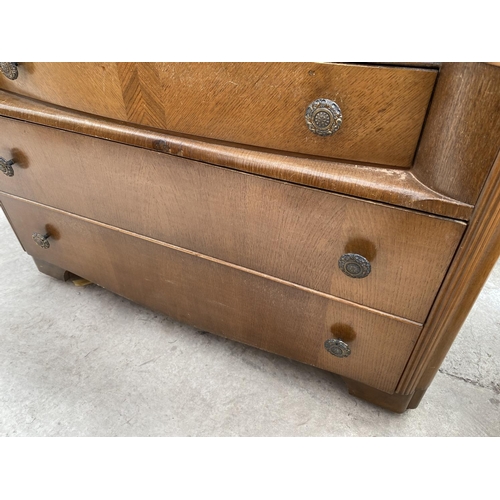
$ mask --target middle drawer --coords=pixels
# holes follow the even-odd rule
[[[0,190],[128,230],[333,295],[419,322],[424,321],[465,227],[462,223],[278,181],[143,149],[1,117],[0,155],[15,160],[13,177],[0,176]],[[339,259],[348,260],[355,253],[363,263],[370,262],[370,273],[362,279],[347,276],[339,267]]]

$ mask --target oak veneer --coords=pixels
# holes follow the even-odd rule
[[[30,202],[1,194],[0,202],[10,215],[13,226],[26,251],[34,257],[70,271],[131,300],[167,314],[172,318],[238,341],[366,382],[383,391],[392,393],[421,330],[421,325],[399,319],[305,290],[293,284],[263,276],[250,270],[168,245],[155,240]],[[326,339],[334,337],[347,339],[352,347],[351,357],[340,359],[332,356],[322,347]],[[57,236],[51,239],[49,249],[41,249],[31,238],[32,232],[48,230]]]
[[[323,63],[20,63],[19,76],[15,81],[0,77],[0,88],[62,106],[102,116],[191,135],[285,151],[406,167],[411,165],[437,74],[436,70]],[[307,106],[317,98],[328,98],[340,104],[344,118],[340,130],[331,137],[321,137],[309,132],[303,117]]]
[[[120,143],[127,144],[242,171],[370,200],[374,200],[429,213],[467,221],[473,211],[473,206],[443,195],[429,188],[414,176],[413,170],[388,168],[363,164],[350,164],[303,156],[283,155],[259,149],[188,137],[103,118],[54,106],[5,91],[0,90],[0,115],[63,130],[75,132]],[[14,148],[11,154],[22,153]]]
[[[14,179],[0,178],[1,198],[6,214],[24,246],[42,272],[64,279],[67,270],[101,284],[133,300],[210,331],[342,374],[352,394],[397,412],[417,407],[500,252],[500,159],[494,163],[500,149],[500,68],[482,63],[444,63],[424,76],[439,73],[414,161],[400,161],[404,169],[393,168],[405,134],[382,152],[376,145],[369,151],[357,140],[371,137],[370,121],[349,129],[328,154],[345,161],[311,156],[299,132],[292,146],[256,119],[234,129],[234,136],[225,136],[218,120],[205,122],[206,117],[218,118],[217,110],[209,106],[200,111],[201,126],[183,121],[175,132],[162,122],[161,76],[152,74],[162,66],[120,65],[121,77],[109,73],[111,90],[104,90],[103,102],[95,102],[89,88],[104,81],[68,82],[86,94],[73,107],[99,114],[90,105],[118,106],[111,119],[37,101],[14,92],[47,98],[52,88],[44,83],[57,75],[23,63],[19,70],[34,81],[1,82],[0,103],[0,124],[6,140],[0,153],[16,159]],[[319,71],[347,75],[354,92],[342,91],[350,99],[355,95],[372,110],[377,110],[389,77],[369,102],[370,77],[384,68],[350,65],[319,65]],[[371,252],[374,268],[368,277],[346,287],[332,271],[332,249]],[[248,117],[274,94],[270,87],[261,94],[245,84],[237,91],[252,97],[242,113]],[[352,347],[349,358],[336,359],[323,348],[324,340],[336,336]],[[216,77],[220,98],[229,97],[219,111],[233,109],[235,90]],[[37,248],[30,236],[33,231],[50,232],[52,244],[49,250]],[[403,112],[392,127],[379,134],[404,130]],[[251,130],[253,139],[242,147],[237,134]],[[70,106],[60,90],[63,80],[53,81],[56,97]],[[371,117],[374,124],[387,118],[391,108]],[[284,73],[301,65],[268,65]],[[191,90],[205,86],[201,71]],[[293,96],[293,82],[286,82],[283,93]],[[311,90],[309,75],[299,92]],[[264,148],[291,148],[286,154]],[[63,73],[82,70],[68,64]],[[18,196],[60,207],[54,209]],[[399,92],[393,94],[396,108],[401,101]],[[238,115],[228,112],[226,126]],[[357,81],[351,79],[353,74],[365,74]],[[377,273],[383,268],[387,283]],[[260,131],[267,135],[263,143],[259,138]],[[179,89],[179,78],[170,82]]]
[[[420,322],[424,321],[465,228],[463,223],[417,213],[250,175],[176,157],[39,126],[1,119],[0,155],[11,153],[7,146],[15,144],[19,162],[14,177],[0,176],[0,190],[211,256],[406,318]],[[346,276],[339,270],[338,261],[344,253],[357,253],[371,261],[371,274],[363,279],[354,279]]]
[[[477,63],[447,64],[442,65],[437,82],[434,96],[413,168],[414,175],[428,187],[444,195],[469,204],[475,205],[500,148],[500,70],[488,64]]]

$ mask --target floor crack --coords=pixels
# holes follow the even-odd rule
[[[457,379],[475,386],[482,388],[493,390],[496,394],[500,394],[500,385],[492,383],[493,384],[485,385],[480,383],[480,382],[464,377],[452,374],[447,372],[442,369],[439,369],[439,372],[450,377]]]
[[[136,366],[140,367],[143,366],[147,364],[155,361],[162,357],[162,355],[160,355],[154,358],[144,362]]]

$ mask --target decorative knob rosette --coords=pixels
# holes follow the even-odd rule
[[[11,62],[0,62],[0,72],[6,77],[11,80],[16,80],[18,77],[18,70],[17,63]]]
[[[31,236],[37,245],[44,249],[48,249],[50,246],[48,239],[50,236],[49,232],[43,235],[39,233],[35,233]]]
[[[340,107],[334,101],[324,98],[320,98],[312,102],[307,108],[305,115],[305,120],[309,130],[318,135],[323,136],[328,136],[338,131],[342,123],[342,115]]]
[[[347,343],[339,339],[327,339],[324,344],[325,349],[331,354],[337,357],[342,358],[348,357],[352,353]]]
[[[13,160],[7,160],[2,157],[0,157],[0,172],[10,177],[14,176],[14,171],[12,167],[12,165],[16,162]]]
[[[338,262],[339,267],[343,273],[352,278],[364,278],[370,274],[371,270],[371,265],[369,261],[364,257],[358,254],[352,253],[348,253],[341,256]]]

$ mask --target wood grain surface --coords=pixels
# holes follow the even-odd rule
[[[166,153],[282,180],[382,202],[457,219],[468,220],[473,208],[472,206],[442,195],[426,186],[415,177],[411,170],[407,170],[337,162],[299,156],[281,155],[266,151],[237,147],[223,143],[174,135],[104,118],[98,119],[94,116],[50,105],[8,92],[0,90],[0,115],[70,131]],[[9,147],[15,150],[15,138]],[[5,129],[4,122],[0,119],[0,128]]]
[[[487,180],[473,216],[427,321],[417,346],[398,386],[398,392],[402,394],[410,394],[417,390],[419,400],[432,381],[482,288],[491,270],[500,256],[500,156],[499,154]]]
[[[442,194],[469,204],[475,205],[486,178],[500,149],[500,72],[496,67],[482,63],[443,63],[439,76],[413,169],[415,176],[428,187]]]
[[[0,88],[69,108],[107,117],[180,133],[272,149],[328,157],[407,167],[411,165],[438,71],[427,69],[321,63],[19,63],[19,79],[12,81],[0,75]],[[304,117],[307,106],[319,97],[336,101],[342,110],[343,122],[339,131],[332,136],[319,137],[308,130]]]
[[[38,205],[1,194],[0,198],[28,254],[85,278],[133,301],[169,315],[174,319],[217,334],[361,381],[387,392],[392,392],[418,336],[422,326],[398,320],[308,292],[292,285],[267,279],[259,275],[187,252],[177,251],[159,242]],[[336,358],[328,353],[322,344],[329,338],[343,338],[350,346],[352,353],[348,358]],[[48,223],[56,237],[51,239],[49,250],[38,247],[30,236],[34,230],[43,231]]]
[[[465,228],[463,223],[403,210],[230,170],[176,157],[38,126],[9,121],[4,127],[0,142],[0,155],[9,153],[1,145],[15,142],[21,154],[13,177],[0,176],[0,190],[217,258],[419,322],[424,321]],[[357,253],[371,261],[372,271],[365,279],[353,279],[343,274],[337,263],[344,253]]]
[[[0,174],[0,203],[23,246],[34,258],[41,271],[63,278],[69,270],[130,299],[205,330],[341,374],[352,393],[395,411],[416,407],[431,382],[500,253],[500,68],[485,63],[442,63],[437,70],[344,64],[173,64],[119,63],[90,64],[20,63],[18,80],[12,82],[0,77],[0,113],[0,122],[0,156],[16,160],[12,179]],[[316,137],[307,130],[303,117],[305,107],[318,96],[337,100],[345,115],[341,130],[329,138]],[[339,256],[347,252],[361,253],[372,262],[372,273],[362,281],[345,277],[336,266]],[[346,359],[333,358],[322,346],[325,340],[336,336],[348,342],[354,354]],[[33,232],[50,231],[51,249],[41,250],[30,237]]]

